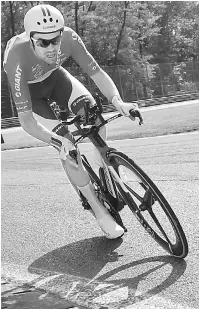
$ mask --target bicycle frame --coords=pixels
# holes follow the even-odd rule
[[[111,178],[111,175],[118,184],[117,188],[127,193],[128,191],[110,162],[109,155],[115,149],[108,146],[99,133],[100,128],[110,122],[123,116],[119,113],[105,120],[102,114],[102,105],[98,103],[92,107],[88,109],[89,114],[87,116],[87,121],[92,124],[89,126],[84,125],[84,128],[81,127],[81,120],[79,115],[75,116],[71,121],[60,120],[62,124],[67,126],[73,124],[77,127],[77,131],[71,132],[74,136],[81,135],[74,143],[74,147],[75,146],[87,137],[88,137],[92,144],[96,147],[100,154],[102,159],[106,180],[106,187],[108,184],[109,193],[114,197],[118,197],[118,191],[115,187]],[[128,111],[133,118],[138,117],[140,121],[139,124],[140,126],[143,122],[142,116],[139,111],[135,110]],[[89,164],[85,156],[82,156],[84,165],[91,170],[92,168],[88,166]],[[96,124],[96,120],[101,122],[98,124]],[[92,169],[92,173],[96,175],[93,170]],[[53,110],[55,109],[51,107]],[[56,114],[57,119],[58,118]]]
[[[128,191],[110,162],[109,155],[111,151],[115,150],[115,149],[108,146],[104,139],[100,136],[99,131],[100,127],[101,127],[110,122],[122,116],[121,114],[117,114],[105,120],[102,115],[98,115],[99,118],[101,122],[101,124],[97,125],[92,125],[88,128],[83,128],[82,130],[81,126],[78,121],[72,121],[75,125],[79,131],[75,131],[71,133],[75,135],[78,133],[82,134],[81,135],[81,137],[76,140],[74,144],[76,145],[82,141],[85,137],[88,137],[92,144],[96,147],[100,154],[102,159],[106,180],[109,191],[112,195],[112,196],[116,198],[117,196],[111,177],[111,175],[121,188],[123,191],[128,192]]]

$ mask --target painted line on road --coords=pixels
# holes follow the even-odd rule
[[[62,273],[51,272],[40,269],[32,269],[28,270],[25,266],[12,263],[2,263],[2,278],[11,279],[16,282],[22,283],[28,284],[29,286],[44,290],[48,293],[52,293],[58,296],[74,303],[78,305],[90,308],[100,309],[108,306],[109,309],[144,309],[148,308],[153,309],[161,308],[174,309],[195,309],[197,308],[174,302],[167,298],[161,297],[139,289],[139,287],[130,289],[129,286],[122,284],[117,284],[117,285],[107,281],[102,281],[80,277]],[[121,307],[120,303],[126,303]],[[37,275],[36,273],[41,274],[43,275]]]
[[[128,141],[126,142],[133,141],[139,141],[146,140],[163,139],[168,139],[172,138],[174,139],[180,137],[187,137],[191,135],[192,135],[197,138],[199,138],[199,131],[195,131],[193,132],[181,133],[173,134],[169,134],[157,136],[143,137],[142,137],[131,139],[128,138],[119,140],[109,140],[106,142],[117,142]],[[83,144],[89,144],[89,142],[85,143]]]
[[[196,100],[192,101],[187,101],[175,103],[170,103],[158,105],[146,107],[143,107],[141,108],[142,112],[146,112],[149,111],[165,109],[177,107],[184,106],[188,105],[197,104],[199,103],[199,100]],[[4,132],[14,131],[18,131],[23,130],[22,127],[16,127],[12,128],[2,129],[1,131],[2,135]],[[109,116],[115,114],[113,113],[117,113],[117,111],[113,111],[115,112],[104,113],[105,118]]]
[[[173,139],[179,141],[179,138],[185,138],[185,139],[191,135],[192,135],[195,140],[199,139],[199,131],[195,131],[193,132],[181,133],[164,135],[158,136],[142,137],[134,139],[129,139],[107,140],[107,142],[112,144],[116,143],[123,143],[127,142],[129,143],[130,141],[136,144],[146,140],[150,142],[156,139],[165,139],[167,140],[172,138]],[[44,145],[42,146],[32,147],[28,147],[12,149],[8,149],[3,151],[3,152],[7,151],[5,152],[12,151],[10,152],[17,151],[21,151],[25,150],[28,151],[28,150],[32,151],[33,149],[38,151],[41,149],[39,148],[47,149],[47,147],[52,147],[48,145]],[[91,145],[91,142],[86,142],[78,144],[82,146],[79,147],[83,147],[83,145]]]
[[[195,100],[193,101],[187,101],[175,103],[169,103],[158,105],[147,107],[142,107],[142,111],[146,111],[155,110],[164,109],[177,107],[184,106],[188,105],[197,104],[199,103],[199,100]]]

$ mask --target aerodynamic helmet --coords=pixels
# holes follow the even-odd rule
[[[51,33],[60,30],[60,31],[64,29],[64,20],[63,16],[59,10],[52,6],[51,5],[41,4],[42,5],[37,5],[31,8],[26,14],[24,18],[24,26],[26,33],[30,39],[32,33]]]

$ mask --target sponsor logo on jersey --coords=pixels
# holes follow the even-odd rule
[[[37,64],[34,66],[32,66],[32,71],[34,78],[38,79],[39,78],[43,75],[43,70],[41,65]]]
[[[65,54],[66,53],[61,53],[61,50],[59,49],[56,62],[56,67],[59,67],[67,58]]]
[[[72,104],[74,106],[76,106],[79,102],[83,102],[87,101],[90,102],[91,97],[88,95],[83,95],[73,101]]]
[[[28,108],[28,100],[20,102],[15,102],[17,111],[19,112],[23,112],[27,110]]]
[[[20,86],[21,88],[20,82],[21,84],[21,78],[22,70],[18,64],[16,69],[15,76],[15,91],[16,89],[15,96],[17,97],[21,97],[21,91]]]
[[[57,55],[56,66],[57,68],[60,64],[61,58],[61,52],[60,48]]]

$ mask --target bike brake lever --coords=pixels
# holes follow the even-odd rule
[[[143,119],[140,112],[137,110],[130,110],[129,112],[132,117],[137,118],[135,117],[139,118],[140,122],[139,120],[139,125],[142,125],[144,123],[143,120]]]

